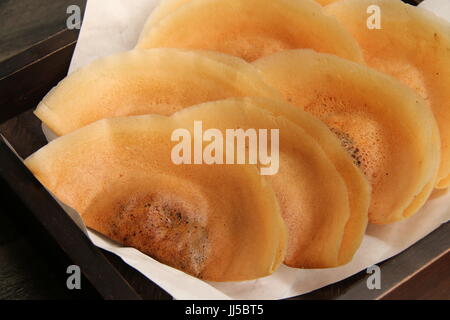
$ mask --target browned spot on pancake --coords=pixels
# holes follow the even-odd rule
[[[151,194],[143,196],[137,196],[129,199],[124,203],[117,204],[117,213],[112,221],[108,236],[128,246],[134,247],[159,261],[198,277],[200,277],[206,258],[208,247],[208,234],[206,229],[195,217],[195,213],[190,211],[182,202],[178,202],[171,198],[155,194]]]
[[[341,142],[342,147],[348,152],[353,159],[354,163],[359,167],[362,169],[363,160],[363,156],[361,154],[359,149],[355,144],[354,142],[348,134],[335,128],[330,128],[331,131],[338,137]]]

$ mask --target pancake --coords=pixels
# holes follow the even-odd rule
[[[351,209],[346,181],[317,141],[300,126],[283,116],[291,112],[282,110],[295,108],[280,101],[271,101],[261,98],[238,98],[206,103],[182,110],[173,116],[181,122],[192,125],[195,120],[202,120],[203,131],[212,128],[221,130],[230,129],[241,129],[245,131],[249,129],[279,129],[279,171],[274,175],[266,176],[272,185],[279,201],[282,214],[288,229],[288,243],[285,264],[291,267],[304,268],[321,268],[334,267],[347,263],[358,249],[367,224],[368,191],[367,182],[356,173],[346,175],[346,177],[357,177],[351,191],[362,191],[360,195],[352,194],[354,198],[361,196],[361,200],[353,200]],[[320,122],[304,112],[297,111],[306,115],[297,117],[297,121],[303,123],[305,127],[312,127]],[[349,173],[354,168],[350,156],[340,160],[340,168],[346,166]],[[310,129],[311,132],[326,132],[332,144],[335,138],[331,132]],[[249,151],[253,149],[248,146],[247,157],[250,158]],[[338,155],[332,159],[339,159]],[[270,132],[266,135],[271,136]]]
[[[192,0],[162,0],[158,5],[152,12],[149,18],[148,18],[144,27],[144,30],[149,30],[164,18],[170,14],[174,11]],[[338,0],[313,0],[322,5],[327,5]]]
[[[375,69],[393,76],[420,94],[431,108],[439,125],[442,147],[442,158],[436,188],[447,188],[450,184],[450,24],[426,10],[402,3],[400,0],[343,0],[326,7],[328,13],[334,15],[355,38],[362,47],[367,64]],[[369,30],[366,26],[367,15],[366,10],[369,5],[376,5],[380,7],[381,13],[381,29]]]
[[[324,6],[327,5],[328,5],[335,2],[339,1],[341,0],[315,0],[315,1]]]
[[[87,226],[124,245],[134,247],[159,261],[204,280],[219,281],[237,281],[253,279],[271,274],[280,264],[284,257],[286,242],[286,231],[273,190],[253,165],[210,166],[206,165],[175,165],[171,158],[171,134],[182,125],[168,117],[144,115],[131,117],[104,119],[56,139],[26,159],[25,164],[46,188],[56,195],[59,200],[78,211]]]
[[[255,62],[254,65],[262,71],[267,82],[282,92],[286,100],[317,117],[327,124],[340,139],[344,147],[352,156],[365,174],[372,186],[372,200],[369,211],[369,222],[381,224],[394,222],[405,218],[416,212],[423,204],[431,193],[436,179],[440,156],[439,134],[435,119],[423,100],[411,90],[393,78],[361,65],[331,55],[316,53],[310,50],[292,50],[278,53]]]
[[[263,82],[258,71],[252,66],[241,59],[214,52],[195,52],[173,49],[154,49],[150,50],[135,50],[102,58],[69,75],[47,94],[35,110],[35,114],[57,135],[63,135],[100,119],[132,115],[151,114],[169,115],[185,107],[204,102],[233,97],[251,96],[280,97],[279,93]]]
[[[341,249],[338,260],[340,264],[346,264],[351,260],[356,251],[360,246],[364,236],[368,219],[368,210],[371,198],[371,187],[363,173],[358,166],[356,160],[352,158],[345,148],[343,148],[341,142],[333,132],[328,127],[324,122],[297,107],[279,101],[275,102],[264,99],[259,99],[253,98],[257,103],[258,107],[262,108],[277,116],[282,116],[286,118],[302,128],[309,135],[310,135],[321,148],[332,162],[343,179],[347,189],[350,211],[350,219],[348,220],[342,241]]]
[[[325,15],[321,6],[312,0],[224,0],[192,0],[185,3],[176,1],[163,2],[160,7],[150,17],[140,37],[136,48],[174,47],[179,48],[209,50],[221,52],[240,57],[247,61],[253,61],[259,58],[282,50],[300,48],[311,48],[317,51],[331,53],[353,61],[362,62],[361,52],[356,42],[339,24],[335,18]]]

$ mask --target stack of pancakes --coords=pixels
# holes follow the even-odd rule
[[[368,223],[385,224],[408,218],[421,208],[435,188],[447,188],[450,183],[450,25],[430,13],[394,0],[163,0],[147,21],[135,49],[99,59],[69,75],[45,96],[34,113],[59,137],[26,159],[25,163],[40,181],[63,202],[79,212],[87,226],[124,245],[134,247],[159,261],[202,279],[214,281],[242,281],[270,275],[282,263],[295,268],[329,268],[347,264],[359,248]],[[180,164],[173,161],[173,133],[181,128],[195,136],[195,121],[201,121],[203,128],[224,132],[229,129],[279,130],[279,157],[279,169],[275,175],[260,175],[261,162],[240,164]],[[367,21],[379,20],[376,28]]]

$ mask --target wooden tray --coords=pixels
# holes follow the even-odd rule
[[[53,238],[53,245],[60,247],[73,264],[79,265],[83,273],[88,280],[105,299],[172,299],[169,295],[148,279],[114,255],[96,247],[89,240],[52,198],[5,143],[0,138],[0,176],[18,196],[37,220]],[[0,64],[0,132],[23,159],[47,143],[41,131],[40,121],[31,113],[45,94],[66,75],[78,35],[77,31],[64,30]],[[303,300],[312,299],[450,299],[450,224],[447,223],[399,255],[380,264],[383,277],[382,290],[369,290],[366,285],[368,274],[361,272],[343,281],[295,298]]]

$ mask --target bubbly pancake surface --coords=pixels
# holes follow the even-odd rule
[[[304,112],[298,111],[305,116],[295,116],[295,110],[290,116],[288,109],[295,108],[280,101],[272,101],[260,98],[240,98],[206,103],[183,110],[173,116],[186,124],[201,119],[204,130],[215,128],[220,130],[231,129],[241,129],[245,131],[250,129],[279,129],[279,172],[275,175],[267,177],[273,187],[279,201],[282,214],[288,229],[288,244],[285,264],[292,267],[309,268],[320,268],[333,267],[347,263],[358,249],[367,224],[367,210],[369,198],[367,183],[354,167],[351,159],[341,155],[333,155],[333,147],[326,146],[327,155],[318,142],[318,137],[322,135],[322,140],[335,143],[332,133],[323,128],[323,124]],[[355,192],[362,191],[357,195],[353,194],[354,199],[360,195],[362,200],[350,200],[346,182],[330,158],[338,162],[341,169],[346,166],[346,178],[351,177],[356,178],[353,186],[349,183],[349,189]],[[313,134],[315,138],[299,125],[283,116],[288,115],[299,122]],[[319,129],[311,129],[314,125],[319,125]]]
[[[416,212],[425,202],[433,188],[438,170],[440,150],[438,129],[433,116],[422,99],[411,90],[392,78],[363,66],[331,55],[319,54],[309,50],[293,50],[279,53],[253,63],[263,72],[266,81],[281,91],[287,101],[318,117],[327,124],[338,137],[368,178],[372,186],[372,201],[369,212],[369,218],[372,223],[384,224],[400,220]]]
[[[266,99],[261,99],[253,98],[258,107],[262,108],[276,116],[282,116],[299,126],[309,135],[310,135],[321,148],[332,162],[343,179],[347,189],[350,211],[350,217],[346,225],[338,260],[340,264],[344,264],[350,261],[362,242],[368,220],[368,210],[371,199],[371,188],[369,182],[360,169],[357,160],[353,158],[342,145],[341,140],[329,129],[327,125],[316,117],[292,105],[278,101],[274,102]]]
[[[256,69],[241,59],[214,52],[196,52],[174,49],[153,49],[151,50],[135,50],[102,58],[69,75],[46,95],[35,111],[36,115],[53,131],[58,135],[63,135],[95,121],[99,119],[132,115],[151,114],[169,115],[185,107],[204,102],[233,97],[251,96],[278,97],[278,93],[262,81]]]
[[[253,61],[261,57],[283,50],[301,48],[311,48],[317,51],[331,53],[354,61],[363,62],[360,50],[353,38],[339,25],[335,18],[325,15],[321,6],[311,0],[208,0],[191,0],[172,11],[169,9],[178,7],[181,2],[170,2],[166,5],[162,3],[163,9],[155,11],[155,16],[151,16],[140,37],[137,48],[170,47],[209,50],[217,51],[240,57],[248,61]]]
[[[101,120],[55,140],[26,159],[25,163],[45,187],[54,193],[56,197],[79,212],[87,226],[125,245],[134,247],[162,262],[205,280],[220,281],[236,281],[253,279],[271,274],[284,259],[286,240],[286,231],[273,190],[253,165],[223,166],[191,165],[193,166],[174,165],[171,158],[171,133],[181,126],[172,119],[160,116],[135,116]]]
[[[439,125],[441,139],[442,153],[441,163],[436,187],[443,188],[450,186],[450,24],[426,10],[402,3],[400,0],[342,0],[327,6],[326,11],[336,17],[342,24],[355,38],[361,46],[366,61],[368,65],[380,71],[391,75],[419,93],[431,108]],[[380,8],[380,29],[367,29],[367,21],[368,17],[367,8],[372,5]]]

